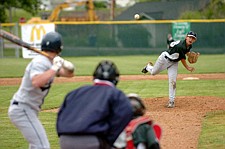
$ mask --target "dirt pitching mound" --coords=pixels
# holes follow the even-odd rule
[[[198,97],[177,97],[175,101],[175,108],[169,109],[171,108],[165,108],[169,98],[150,98],[144,99],[147,109],[147,114],[157,123],[161,125],[163,129],[163,133],[161,143],[161,147],[164,149],[197,149],[198,138],[200,134],[202,121],[207,112],[221,110],[225,110],[225,98],[209,97],[200,96]]]

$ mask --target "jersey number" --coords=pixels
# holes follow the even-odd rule
[[[179,44],[180,40],[176,41],[175,41],[170,44],[170,47],[174,47],[175,45]]]

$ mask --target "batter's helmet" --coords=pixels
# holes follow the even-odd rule
[[[49,51],[53,52],[60,53],[63,47],[62,44],[62,38],[60,34],[56,32],[50,32],[46,34],[45,35],[42,40],[41,45],[42,52],[43,51]]]
[[[116,65],[111,61],[107,60],[104,60],[100,62],[96,68],[93,74],[94,79],[107,80],[111,82],[115,85],[117,85],[117,84],[119,80],[119,72]]]
[[[136,94],[132,93],[128,94],[127,96],[130,100],[131,106],[132,104],[133,112],[133,116],[136,117],[144,115],[145,113],[146,108],[143,102],[142,103],[142,99]]]

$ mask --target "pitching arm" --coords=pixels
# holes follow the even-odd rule
[[[181,61],[183,65],[188,71],[192,72],[196,69],[193,67],[188,66],[186,60],[185,59],[181,59]]]

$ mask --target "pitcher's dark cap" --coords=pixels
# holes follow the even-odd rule
[[[187,34],[187,36],[191,37],[195,37],[193,38],[197,39],[197,34],[195,32],[191,31],[190,30]]]

